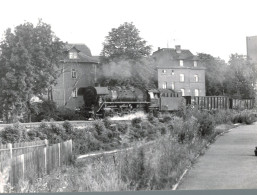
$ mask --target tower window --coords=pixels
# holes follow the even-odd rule
[[[184,74],[180,74],[180,82],[184,82]]]
[[[195,96],[199,96],[199,89],[195,89]]]
[[[180,60],[179,62],[180,66],[183,66],[183,60]]]
[[[77,59],[78,58],[77,53],[78,52],[69,52],[69,59]]]
[[[199,78],[198,75],[194,75],[194,80],[195,82],[199,82]]]
[[[77,73],[75,69],[74,70],[73,68],[71,73],[73,74],[71,74],[72,78],[77,78]]]
[[[175,83],[173,81],[171,84],[171,89],[174,90],[175,88]]]
[[[167,82],[164,82],[163,85],[163,89],[166,89],[167,87]]]

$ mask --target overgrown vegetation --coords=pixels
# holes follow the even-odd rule
[[[133,119],[130,124],[122,122],[113,122],[107,119],[100,121],[95,121],[92,126],[84,129],[75,129],[68,120],[62,124],[48,123],[42,122],[40,126],[27,132],[18,124],[12,127],[8,127],[1,132],[1,143],[25,141],[39,139],[48,139],[50,143],[55,143],[69,139],[73,139],[73,150],[75,154],[83,154],[95,151],[102,151],[120,148],[127,147],[133,143],[134,149],[121,152],[112,155],[89,158],[82,162],[76,162],[73,167],[62,168],[49,176],[47,176],[31,185],[23,182],[24,187],[22,192],[40,192],[47,191],[51,192],[90,191],[111,191],[134,190],[160,190],[171,189],[187,166],[194,161],[195,156],[202,153],[207,143],[212,141],[216,135],[224,131],[224,129],[215,130],[215,126],[221,124],[243,123],[250,124],[257,120],[252,111],[248,110],[240,111],[222,110],[208,111],[200,111],[191,107],[182,109],[177,115],[166,113],[157,118],[150,114],[146,121],[139,118]],[[17,188],[15,192],[20,192],[22,188]],[[41,188],[38,186],[45,186]]]

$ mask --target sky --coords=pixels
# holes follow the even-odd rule
[[[152,51],[156,51],[158,47],[163,48],[174,48],[175,45],[181,45],[181,49],[189,49],[193,54],[204,53],[210,54],[215,57],[219,57],[228,62],[230,54],[235,53],[246,55],[246,36],[257,36],[257,0],[71,0],[0,0],[0,36],[2,40],[5,30],[8,28],[14,29],[17,25],[27,22],[37,23],[38,19],[42,17],[42,21],[51,25],[53,31],[62,41],[72,43],[84,43],[90,48],[92,55],[99,55],[102,49],[102,44],[112,28],[117,28],[125,22],[132,22],[140,32],[140,36],[147,41],[147,44],[152,45]]]

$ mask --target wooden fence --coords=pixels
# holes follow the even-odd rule
[[[48,140],[37,140],[39,141],[27,142],[23,142],[11,144],[11,143],[5,145],[1,144],[0,145],[0,162],[6,159],[7,159],[18,156],[22,154],[28,153],[33,151],[37,148],[40,147],[44,147],[48,145]]]
[[[32,151],[21,154],[16,156],[12,156],[12,158],[7,159],[0,161],[0,172],[4,172],[4,169],[9,169],[9,181],[12,186],[14,186],[21,180],[26,180],[33,181],[38,178],[42,177],[43,174],[48,174],[54,169],[64,164],[68,164],[71,162],[72,152],[72,140],[60,143],[50,146],[44,145],[44,147],[38,147]],[[23,146],[22,149],[24,150],[28,149]],[[31,148],[33,147],[28,147]]]
[[[234,99],[224,96],[185,96],[187,106],[188,105],[196,105],[200,108],[198,109],[206,109],[210,110],[213,109],[235,109],[239,108],[244,109],[252,109],[254,106],[254,99]]]

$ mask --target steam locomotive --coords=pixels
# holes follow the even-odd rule
[[[254,99],[245,99],[243,100],[235,99],[225,96],[182,96],[182,93],[169,89],[141,89],[134,87],[117,86],[115,87],[96,87],[91,86],[87,87],[78,89],[78,95],[83,97],[85,108],[87,118],[103,118],[107,116],[119,115],[120,116],[125,114],[134,113],[140,110],[144,110],[146,112],[161,112],[165,111],[169,112],[173,112],[178,110],[181,104],[188,105],[197,105],[198,109],[205,109],[209,110],[216,109],[252,109],[254,106]]]
[[[91,86],[87,87],[78,89],[78,95],[83,97],[85,108],[88,118],[103,118],[107,116],[122,115],[136,112],[140,110],[143,110],[147,112],[154,111],[173,111],[177,110],[181,102],[186,101],[182,96],[182,92],[176,92],[170,89],[149,89],[147,90],[134,87],[117,86],[115,87],[96,87]]]

